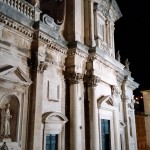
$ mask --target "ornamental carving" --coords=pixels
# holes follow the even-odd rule
[[[84,78],[85,82],[85,84],[86,82],[89,87],[93,87],[97,86],[97,84],[101,81],[99,77],[94,75],[88,75],[90,76],[85,76],[85,80]]]
[[[44,62],[40,61],[40,65],[39,63],[37,71],[40,73],[42,73],[47,69],[48,65],[46,62]]]
[[[66,73],[66,78],[69,82],[71,84],[78,84],[79,83],[82,78],[83,80],[83,74],[77,73]]]
[[[57,31],[59,31],[60,26],[54,23],[54,19],[53,19],[49,16],[45,14],[42,16],[42,21],[53,29]]]
[[[24,35],[28,37],[28,38],[32,38],[33,36],[33,31],[20,24],[9,18],[1,14],[0,15],[0,22],[4,23],[6,26],[10,27]]]
[[[116,96],[120,94],[120,91],[118,87],[116,86],[112,86],[112,95],[116,95]]]
[[[128,108],[131,108],[129,109],[134,110],[134,101],[135,100],[131,99],[131,103],[128,103]]]
[[[62,24],[64,20],[65,8],[65,2],[66,4],[65,0],[51,0],[49,1],[45,0],[41,0],[40,3],[40,10],[41,10],[43,14],[47,14],[49,16],[54,19],[54,21],[57,25],[61,25]]]

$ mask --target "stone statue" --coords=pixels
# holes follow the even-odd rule
[[[129,63],[128,59],[126,59],[125,62],[125,67],[128,71],[129,69],[130,61]]]
[[[6,143],[5,141],[0,149],[1,150],[8,150],[8,145],[7,147]]]
[[[116,54],[116,61],[117,59],[120,63],[121,59],[120,52],[119,49]]]
[[[12,117],[10,114],[10,104],[7,104],[6,107],[5,115],[5,119],[4,132],[4,137],[9,137],[10,133],[10,120]]]

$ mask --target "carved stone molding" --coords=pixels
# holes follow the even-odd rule
[[[68,80],[70,84],[78,84],[79,83],[82,78],[83,80],[83,74],[77,73],[66,73],[65,76],[67,80]]]
[[[47,68],[48,66],[49,65],[45,62],[40,61],[39,65],[38,65],[37,70],[39,73],[43,73]]]
[[[120,93],[120,91],[118,87],[113,85],[112,88],[112,95],[114,95],[118,96]]]
[[[53,41],[51,41],[51,42],[47,44],[47,47],[51,49],[51,50],[55,50],[66,55],[67,53],[67,46],[66,48],[64,47],[59,46],[58,44]]]
[[[132,110],[134,110],[134,101],[135,100],[131,99],[131,103],[128,103],[128,108]]]
[[[94,87],[98,85],[97,84],[102,80],[97,76],[93,75],[86,75],[84,78],[85,83],[90,87]]]
[[[72,56],[77,55],[81,57],[86,59],[88,56],[88,50],[89,48],[85,45],[81,43],[78,41],[74,41],[69,43],[67,44],[69,45],[67,45],[69,49],[68,52],[68,56]]]
[[[0,22],[4,23],[5,25],[10,27],[19,32],[30,38],[34,37],[33,36],[33,31],[31,29],[27,28],[26,27],[22,25],[7,17],[1,14],[0,15]]]
[[[52,18],[46,14],[45,13],[42,17],[42,21],[49,26],[54,30],[59,31],[60,26],[55,23],[53,18]]]

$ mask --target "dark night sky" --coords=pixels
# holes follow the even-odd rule
[[[116,0],[123,15],[115,24],[115,47],[116,51],[120,49],[121,59],[121,63],[125,64],[124,63],[124,59],[128,58],[130,63],[130,70],[132,73],[131,75],[135,80],[137,82],[140,84],[139,88],[135,91],[138,91],[146,89],[150,89],[150,36],[150,0]]]

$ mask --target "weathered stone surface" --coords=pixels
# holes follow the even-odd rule
[[[57,146],[59,150],[99,150],[102,146],[102,139],[101,124],[104,119],[110,121],[111,150],[120,150],[122,145],[123,150],[137,150],[133,102],[133,90],[139,86],[131,76],[131,72],[120,61],[115,59],[114,38],[114,22],[121,17],[121,13],[115,1],[105,1],[71,0],[62,5],[67,7],[64,11],[55,13],[60,16],[53,17],[45,10],[54,11],[43,1],[32,2],[35,6],[30,5],[27,1],[15,0],[6,1],[4,0],[0,2],[0,114],[0,145],[6,140],[9,149],[20,150],[46,150],[46,140],[47,136],[57,134],[58,138]],[[5,119],[3,113],[9,103],[10,105],[10,113],[12,117],[10,120],[10,137],[5,137],[3,133]],[[40,7],[40,2],[45,5]],[[120,144],[120,137],[123,142]],[[62,24],[59,22],[63,20]]]

